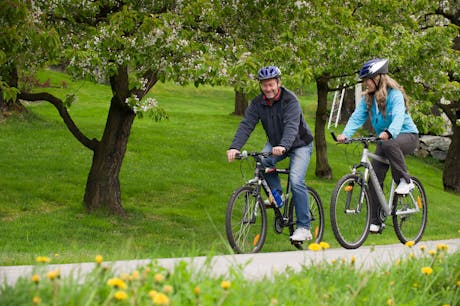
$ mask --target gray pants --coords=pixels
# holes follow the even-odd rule
[[[410,178],[404,156],[405,155],[413,153],[419,144],[419,138],[418,134],[408,133],[403,133],[394,138],[378,143],[375,153],[376,154],[389,160],[390,165],[374,160],[372,161],[372,165],[382,188],[383,188],[383,183],[389,168],[391,166],[392,179],[398,184],[401,179],[405,179],[409,184]],[[370,192],[371,216],[371,224],[380,224],[378,216],[378,199],[371,182],[369,188]]]

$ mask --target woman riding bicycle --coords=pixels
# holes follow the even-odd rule
[[[313,148],[313,135],[303,116],[301,106],[295,94],[281,86],[281,71],[275,66],[262,67],[258,72],[258,79],[260,83],[261,94],[254,98],[246,111],[244,117],[240,123],[233,140],[227,153],[228,162],[233,161],[260,120],[266,133],[268,140],[262,152],[272,152],[273,155],[264,159],[263,163],[265,167],[274,167],[276,163],[290,156],[290,180],[297,220],[297,229],[290,238],[294,241],[311,240],[308,191],[304,181]],[[279,175],[275,172],[264,174],[271,189],[277,191],[281,196],[282,190]]]
[[[404,88],[388,75],[388,59],[381,59],[377,58],[366,62],[360,70],[359,77],[367,88],[361,100],[347,123],[343,133],[336,138],[340,143],[349,138],[370,118],[371,123],[381,141],[378,142],[375,153],[389,160],[393,179],[398,185],[395,192],[399,194],[407,194],[414,186],[409,175],[404,156],[414,152],[419,143],[418,130],[408,112],[408,101]],[[380,232],[381,225],[377,214],[378,202],[377,197],[370,183],[371,224],[369,230],[374,233]],[[389,166],[388,164],[373,160],[372,165],[382,187]]]

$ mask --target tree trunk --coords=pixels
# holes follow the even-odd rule
[[[23,113],[27,111],[27,110],[22,103],[20,103],[19,99],[11,100],[4,100],[2,90],[0,90],[0,118],[4,116],[8,116],[14,113]],[[16,68],[9,65],[5,65],[2,67],[0,67],[0,75],[5,77],[3,81],[7,83],[9,87],[13,87],[18,88],[18,73]]]
[[[445,191],[451,191],[460,194],[460,125],[453,125],[453,132],[452,141],[449,148],[445,162],[444,166],[443,175],[443,183]]]
[[[324,77],[319,77],[316,81],[318,95],[318,99],[316,115],[315,130],[315,137],[316,159],[316,168],[315,173],[317,177],[321,178],[332,179],[332,172],[331,168],[328,163],[327,154],[327,147],[325,135],[325,127],[328,119],[327,108],[328,80],[328,79]]]
[[[84,198],[84,203],[88,211],[102,210],[111,213],[121,215],[125,214],[121,204],[121,192],[119,178],[120,171],[125,154],[132,124],[136,114],[125,104],[125,100],[129,94],[126,69],[121,68],[117,76],[112,77],[110,81],[114,95],[112,98],[107,120],[103,136],[100,142],[95,148],[91,167],[87,181]]]
[[[243,91],[241,91],[235,90],[235,108],[233,114],[239,116],[244,115],[244,113],[246,109],[248,106],[248,99],[247,94]]]

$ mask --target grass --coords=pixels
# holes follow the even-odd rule
[[[19,117],[10,117],[0,124],[0,184],[2,188],[0,194],[0,265],[32,264],[39,255],[52,257],[54,263],[88,262],[101,253],[108,260],[193,256],[231,253],[225,235],[225,208],[232,191],[243,183],[252,173],[251,165],[243,164],[243,176],[238,162],[228,164],[225,153],[241,118],[232,116],[234,89],[222,87],[179,87],[172,84],[156,84],[151,93],[168,112],[171,119],[156,123],[146,118],[134,122],[120,176],[123,206],[129,215],[125,218],[86,213],[82,204],[85,185],[92,158],[91,152],[76,141],[62,122],[53,106],[47,103],[28,104],[29,113]],[[408,157],[408,165],[411,173],[422,179],[429,199],[429,221],[424,240],[456,238],[458,234],[458,212],[460,208],[460,196],[442,191],[442,164],[437,161]],[[69,110],[76,123],[89,138],[99,138],[105,125],[110,94],[110,87],[86,82],[72,82],[62,73],[46,71],[39,76],[42,82],[49,78],[53,87],[48,89],[61,98],[71,92],[79,97]],[[315,177],[315,156],[311,161],[306,181],[319,192],[323,202],[327,218],[325,240],[334,247],[338,246],[330,229],[328,214],[330,196],[337,179],[348,170],[348,166],[356,162],[360,147],[337,146],[328,138],[328,158],[334,174],[334,180],[323,180]],[[270,230],[262,252],[294,250],[288,240],[288,232],[278,235]],[[309,126],[314,127],[316,97],[312,94],[300,98]],[[383,235],[369,236],[366,245],[397,243],[397,238],[389,227]],[[246,150],[260,150],[266,140],[262,129],[258,126],[246,146]],[[68,84],[68,88],[58,88],[63,80]]]
[[[46,263],[37,264],[32,275],[19,279],[14,287],[0,287],[0,304],[5,305],[94,305],[307,305],[458,305],[460,298],[459,292],[460,284],[458,267],[460,263],[460,252],[447,253],[448,245],[438,244],[437,249],[422,251],[422,255],[417,257],[408,249],[408,255],[395,260],[395,264],[376,267],[371,271],[361,268],[352,257],[319,264],[305,265],[299,271],[289,270],[284,273],[275,273],[271,278],[255,279],[246,279],[240,267],[233,267],[228,275],[212,276],[209,264],[199,269],[193,269],[184,262],[180,262],[171,271],[152,263],[128,274],[119,275],[114,273],[101,257],[97,258],[93,270],[78,279],[70,277],[60,278],[60,271],[50,269]],[[48,259],[42,258],[42,262]]]

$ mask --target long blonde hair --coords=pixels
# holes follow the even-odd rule
[[[370,93],[367,90],[363,92],[369,113],[371,113],[372,107],[372,102],[374,95],[380,110],[385,118],[386,114],[386,106],[387,92],[387,88],[394,88],[400,90],[403,96],[406,109],[407,113],[409,111],[408,102],[408,98],[404,89],[398,82],[386,74],[381,74],[373,78],[374,82],[380,86],[374,92]]]

